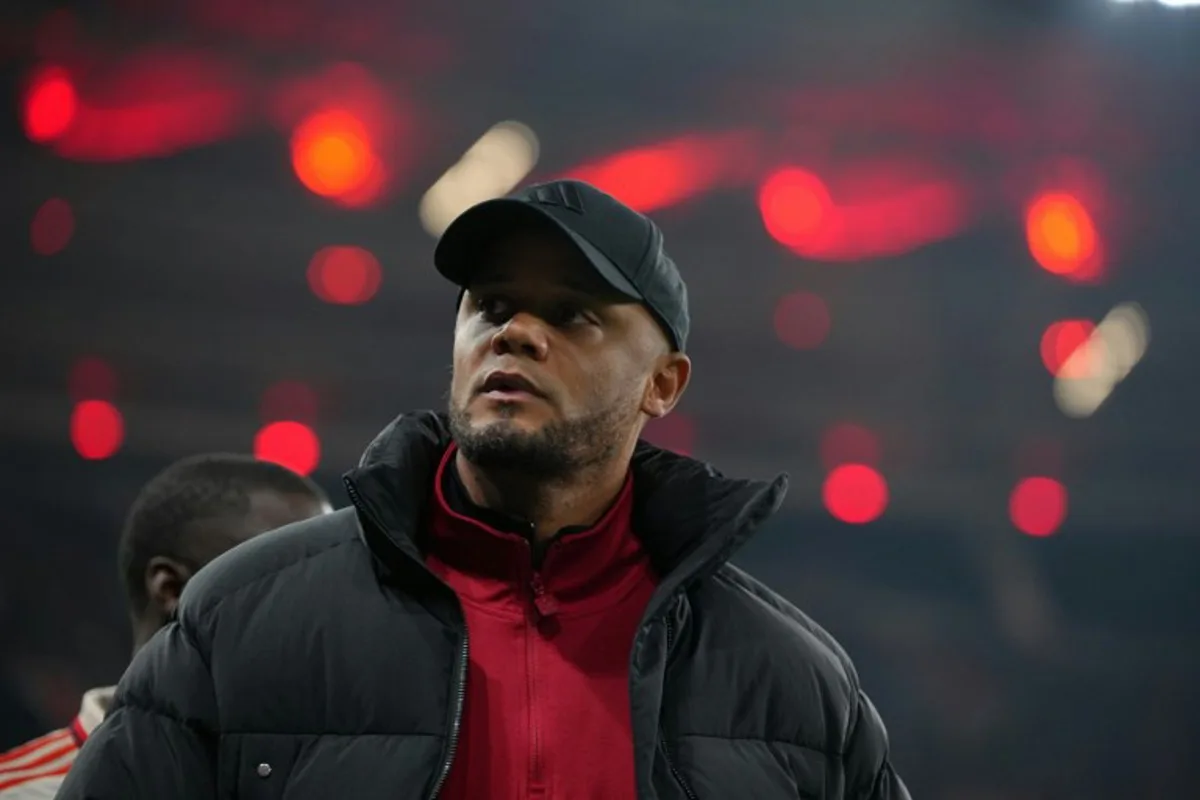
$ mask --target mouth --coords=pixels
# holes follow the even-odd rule
[[[540,390],[530,381],[519,373],[495,371],[488,375],[479,389],[479,393],[495,399],[508,400],[514,400],[533,397],[540,398],[544,396]]]

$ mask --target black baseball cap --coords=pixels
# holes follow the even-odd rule
[[[600,277],[616,291],[643,304],[661,326],[675,350],[683,352],[690,326],[686,286],[676,266],[663,249],[663,233],[653,221],[593,186],[577,180],[558,180],[527,187],[507,196],[478,203],[456,218],[443,234],[434,251],[435,266],[444,277],[464,288],[482,261],[481,251],[498,236],[525,226],[550,224],[572,242]]]

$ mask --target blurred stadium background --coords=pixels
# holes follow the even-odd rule
[[[338,475],[396,412],[443,404],[454,293],[430,266],[433,238],[465,206],[532,179],[581,176],[657,217],[692,288],[696,379],[680,410],[649,435],[737,474],[792,473],[789,507],[738,559],[809,611],[848,646],[891,729],[896,760],[917,798],[1193,797],[1200,744],[1200,425],[1200,275],[1200,11],[1183,0],[906,0],[902,2],[468,2],[435,4],[385,0],[120,0],[55,4],[6,0],[0,12],[6,114],[0,115],[0,325],[0,749],[71,718],[82,690],[117,679],[130,651],[113,555],[120,519],[141,484],[173,459],[204,450],[252,451],[312,474],[345,503]]]

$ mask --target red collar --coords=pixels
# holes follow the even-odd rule
[[[434,483],[435,496],[430,515],[430,540],[426,558],[436,573],[455,572],[467,579],[453,581],[462,600],[480,604],[504,615],[523,614],[533,603],[542,616],[582,614],[600,610],[621,600],[645,575],[647,557],[632,529],[633,484],[630,476],[610,509],[592,527],[563,531],[548,546],[540,569],[534,570],[531,542],[525,536],[497,529],[454,509],[446,499],[445,484],[456,448],[451,444],[440,461]]]
[[[93,731],[104,719],[115,695],[115,687],[99,687],[88,691],[84,694],[79,712],[69,725],[69,731],[80,748]]]

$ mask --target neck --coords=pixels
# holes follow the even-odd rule
[[[512,472],[485,471],[472,464],[460,450],[455,454],[455,467],[470,500],[477,505],[528,521],[533,525],[535,540],[547,541],[564,528],[571,526],[590,526],[603,516],[623,488],[628,470],[628,459],[614,459],[612,463],[599,465],[567,480],[548,482]]]

